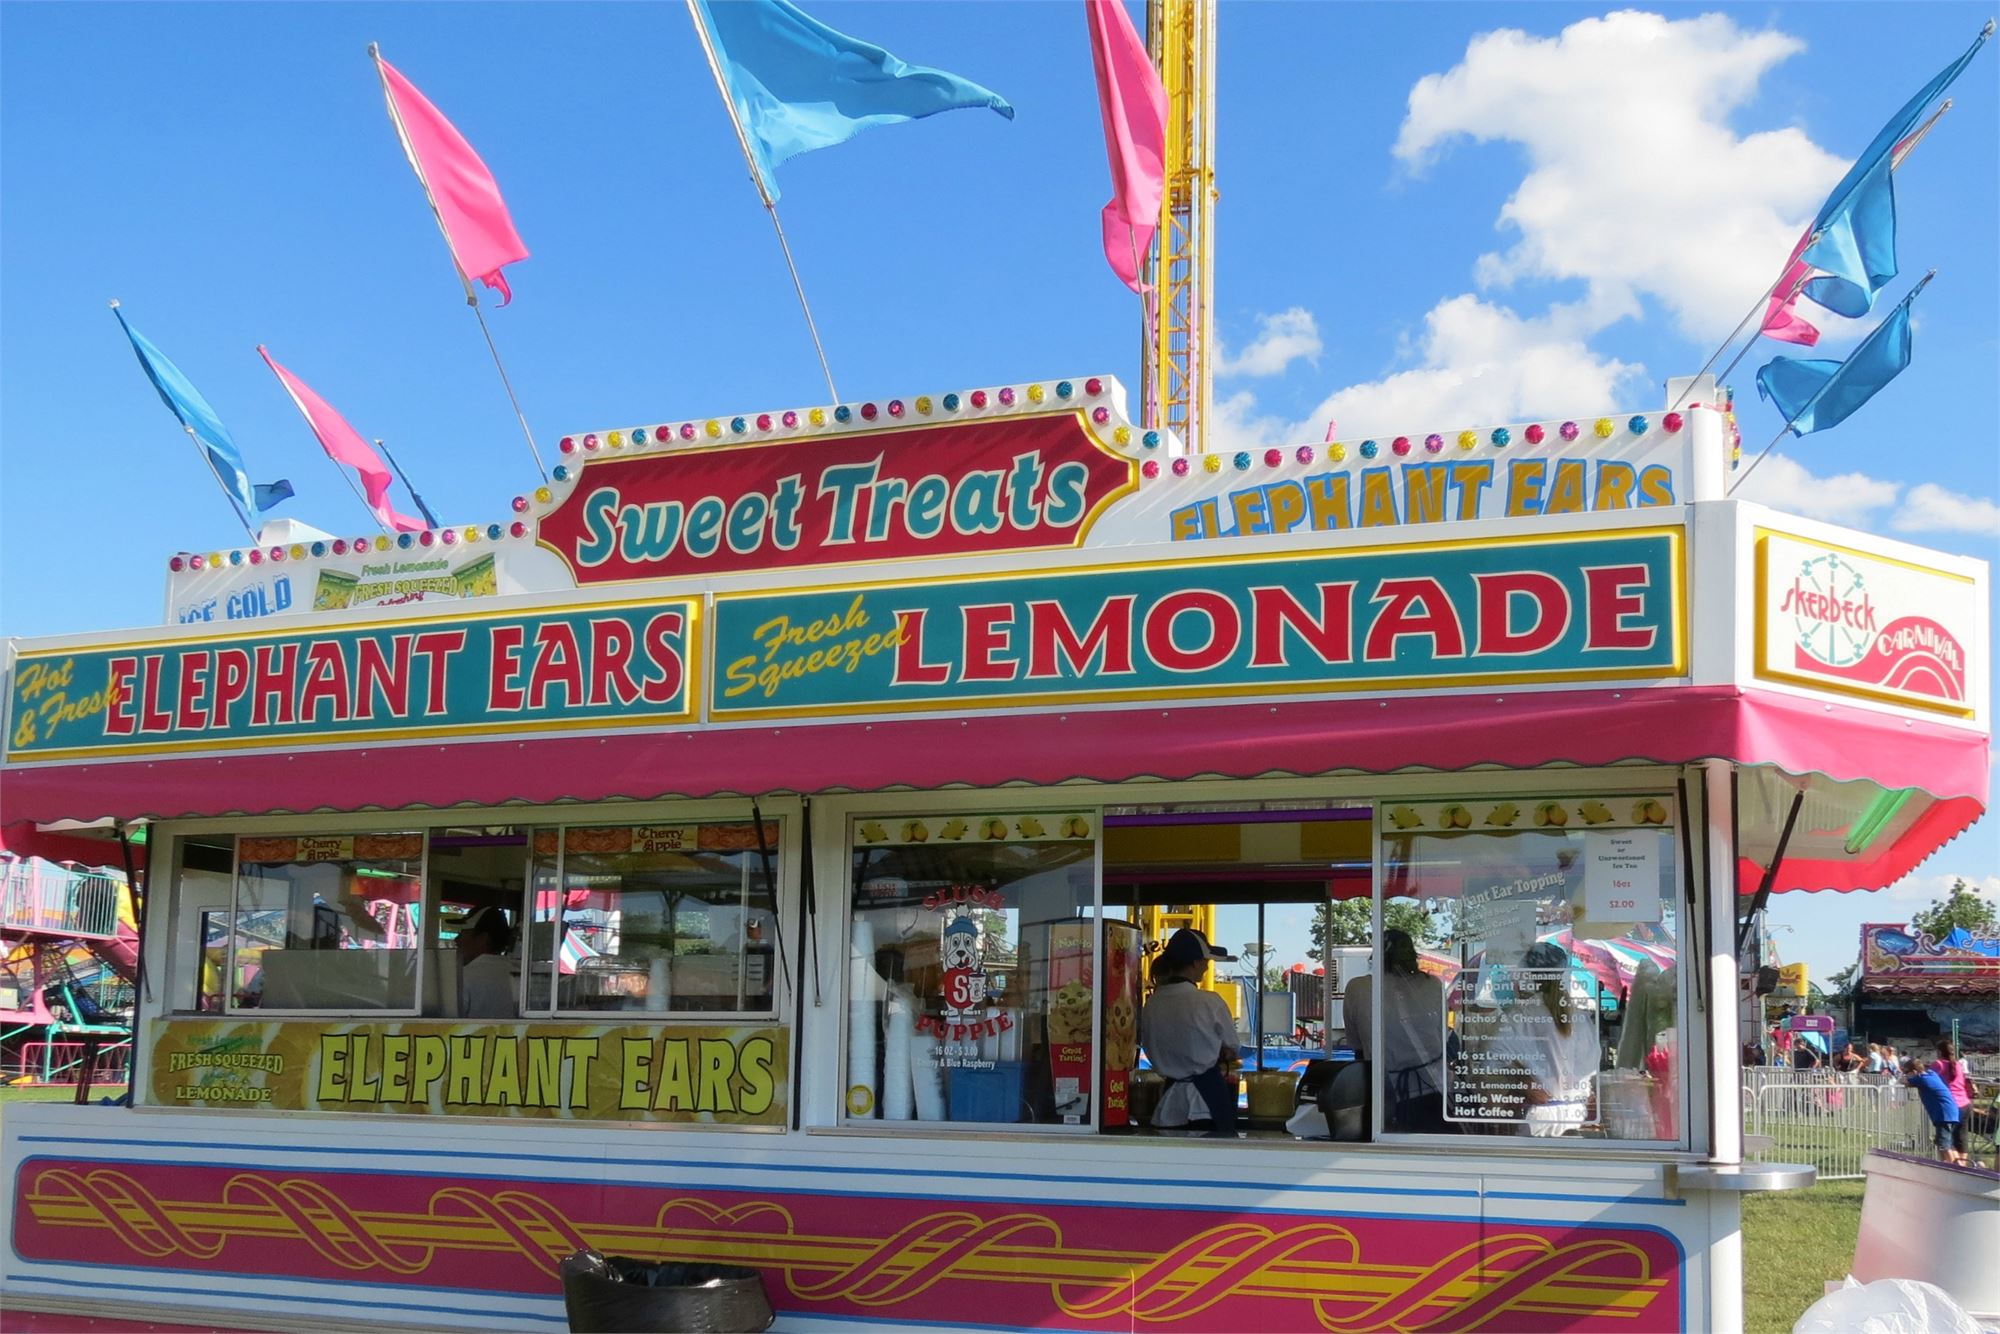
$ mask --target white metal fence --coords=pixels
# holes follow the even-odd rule
[[[1746,1156],[1759,1161],[1812,1163],[1822,1179],[1861,1177],[1863,1157],[1872,1148],[1919,1153],[1928,1152],[1932,1141],[1929,1121],[1914,1090],[1880,1077],[1845,1076],[1828,1072],[1755,1067],[1744,1070],[1743,1104],[1746,1136],[1754,1136]]]

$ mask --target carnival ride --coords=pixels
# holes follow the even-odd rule
[[[138,936],[133,901],[123,873],[110,869],[0,852],[0,1083],[70,1084],[86,1078],[99,1083],[120,1083],[131,1047],[133,991],[138,962]]]

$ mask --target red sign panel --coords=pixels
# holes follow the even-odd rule
[[[1104,505],[1135,486],[1137,466],[1095,440],[1078,411],[745,446],[593,457],[567,496],[539,524],[539,538],[568,564],[580,586],[693,574],[709,574],[1079,546]]]

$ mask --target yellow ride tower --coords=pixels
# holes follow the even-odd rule
[[[1153,265],[1154,302],[1142,357],[1146,424],[1174,431],[1192,451],[1206,450],[1212,387],[1213,319],[1212,310],[1214,205],[1217,197],[1213,161],[1216,0],[1148,0],[1147,27],[1149,51],[1160,72],[1168,103],[1164,148],[1164,191]]]

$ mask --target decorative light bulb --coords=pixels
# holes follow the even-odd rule
[[[1085,390],[1086,394],[1093,397],[1102,393],[1104,386],[1102,380],[1097,377],[1091,377],[1085,381]]]
[[[1046,393],[1045,387],[1037,382],[1028,386],[1027,391],[1027,397],[1030,403],[1038,404],[1044,401]]]
[[[1539,424],[1531,424],[1524,429],[1524,438],[1530,445],[1537,445],[1543,442],[1546,433],[1544,427]]]
[[[1148,479],[1156,478],[1159,473],[1158,461],[1149,459],[1142,464],[1142,476]]]
[[[1300,464],[1310,464],[1314,458],[1314,449],[1309,445],[1304,445],[1296,448],[1294,456],[1296,461]]]
[[[1684,419],[1681,413],[1675,412],[1669,412],[1662,418],[1662,425],[1669,434],[1678,433],[1684,425]]]
[[[1171,470],[1176,477],[1184,477],[1190,472],[1190,461],[1185,457],[1177,457],[1171,461]]]
[[[998,392],[998,401],[1003,406],[1013,406],[1016,400],[1015,390],[1010,386],[1001,388]]]
[[[1601,439],[1608,438],[1614,433],[1615,425],[1611,418],[1599,418],[1595,423],[1593,428],[1596,436]]]
[[[1643,415],[1632,415],[1627,424],[1629,432],[1635,436],[1644,435],[1648,428],[1648,419]]]
[[[1074,388],[1073,383],[1067,380],[1058,381],[1055,392],[1058,398],[1066,400],[1074,394]]]
[[[1505,427],[1493,429],[1490,438],[1492,444],[1496,447],[1503,448],[1511,444],[1511,432]]]
[[[1478,442],[1478,436],[1476,432],[1471,430],[1462,430],[1457,437],[1457,446],[1464,451],[1469,451],[1475,448]]]
[[[1579,425],[1574,421],[1564,421],[1559,428],[1559,433],[1562,439],[1567,442],[1575,440],[1580,433]]]
[[[1359,448],[1360,455],[1366,459],[1373,459],[1379,455],[1379,446],[1375,440],[1369,439],[1363,441]]]

